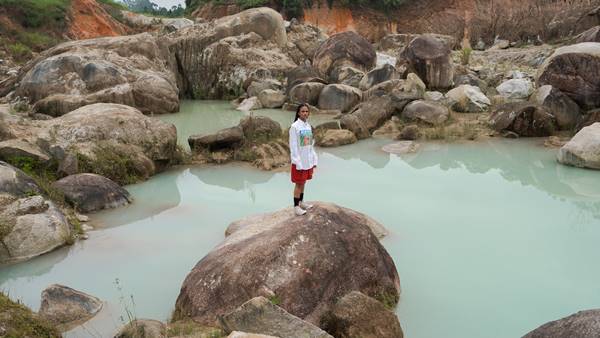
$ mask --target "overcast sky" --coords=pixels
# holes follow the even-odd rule
[[[150,0],[155,3],[160,7],[164,7],[168,9],[169,9],[173,6],[178,6],[176,5],[181,4],[184,8],[185,6],[185,0]]]

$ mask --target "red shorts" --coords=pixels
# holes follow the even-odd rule
[[[294,183],[304,184],[306,181],[312,179],[313,173],[313,169],[314,167],[307,170],[297,170],[295,164],[292,164],[291,169],[291,181]]]

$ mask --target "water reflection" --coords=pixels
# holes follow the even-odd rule
[[[370,140],[362,141],[352,145],[333,148],[319,148],[318,153],[324,153],[331,154],[341,159],[348,160],[356,159],[369,165],[371,168],[378,169],[384,168],[390,161],[390,154],[381,150],[382,146],[390,142],[390,140],[380,139],[372,139]]]

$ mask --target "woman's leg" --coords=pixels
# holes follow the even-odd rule
[[[298,198],[299,199],[301,194],[304,192],[304,188],[305,184],[296,183],[295,185],[294,192],[294,198]]]

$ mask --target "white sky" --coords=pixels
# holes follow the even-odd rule
[[[185,6],[185,0],[150,0],[155,3],[160,7],[164,7],[168,9],[169,9],[173,6],[178,6],[176,5],[181,4],[184,8]]]

